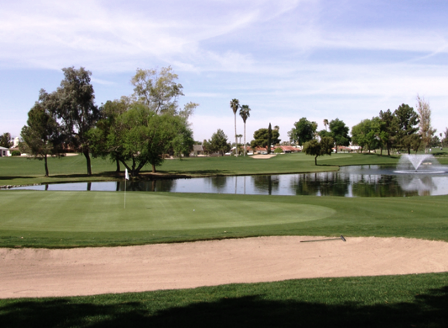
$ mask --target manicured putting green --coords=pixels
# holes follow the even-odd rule
[[[223,228],[295,223],[323,219],[333,215],[337,211],[324,206],[296,203],[272,202],[268,203],[255,200],[235,200],[231,202],[220,199],[208,199],[204,201],[197,197],[178,197],[174,194],[166,194],[130,192],[126,194],[126,208],[124,208],[124,194],[113,192],[53,192],[16,191],[12,192],[2,192],[0,196],[0,207],[3,211],[0,225],[3,230],[36,231],[95,232],[143,231]]]

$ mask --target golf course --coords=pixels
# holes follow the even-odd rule
[[[260,279],[253,282],[209,283],[198,283],[190,288],[148,288],[138,292],[98,293],[48,297],[20,297],[22,290],[14,297],[2,297],[8,286],[0,286],[0,327],[145,327],[149,326],[164,327],[249,327],[343,327],[447,327],[448,279],[447,260],[442,258],[448,242],[448,196],[385,197],[277,196],[191,193],[146,192],[58,191],[7,190],[7,186],[89,181],[108,181],[123,180],[123,172],[116,174],[114,163],[98,158],[92,160],[92,176],[85,175],[85,159],[80,155],[49,159],[50,177],[44,177],[43,162],[22,158],[0,158],[0,258],[3,274],[12,276],[4,264],[16,262],[23,266],[41,251],[43,260],[50,258],[65,260],[60,254],[77,253],[76,261],[83,262],[83,252],[99,252],[97,262],[107,262],[101,253],[116,259],[117,270],[131,262],[133,246],[145,254],[138,261],[162,264],[170,258],[170,264],[183,263],[185,275],[202,276],[194,270],[193,260],[226,269],[226,259],[241,257],[241,271],[246,271],[250,257],[244,258],[242,254],[255,244],[260,258],[271,253],[273,265],[258,263],[260,275],[265,271],[274,273],[298,259],[313,258],[309,265],[341,266],[348,270],[350,266],[380,268],[382,273],[335,275],[318,274],[314,277]],[[142,176],[146,179],[177,176],[189,177],[253,175],[337,171],[341,165],[395,165],[399,158],[369,154],[335,154],[318,158],[318,166],[314,165],[314,157],[303,154],[286,154],[267,159],[224,157],[187,158],[180,160],[166,160],[153,175],[149,166]],[[441,258],[433,257],[437,270],[419,270],[409,263],[409,271],[393,273],[389,266],[406,264],[405,254],[420,256],[412,259],[417,263],[430,261],[431,254],[421,253],[427,246],[430,253],[442,252]],[[176,255],[190,248],[229,249],[232,255],[221,254],[220,260]],[[448,154],[441,152],[434,155],[442,165],[448,164]],[[300,241],[323,239],[334,240],[304,244],[299,249]],[[351,257],[358,247],[364,247],[360,257]],[[399,252],[394,252],[395,245],[409,241]],[[395,254],[388,262],[380,260],[388,253]],[[285,247],[271,249],[274,240]],[[290,262],[278,264],[283,255]],[[158,262],[151,262],[157,249]],[[381,252],[375,253],[375,245],[381,246]],[[336,240],[342,234],[347,241]],[[122,279],[132,280],[132,274]],[[242,242],[236,246],[230,246],[234,242]]]

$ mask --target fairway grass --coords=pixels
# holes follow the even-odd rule
[[[405,237],[448,241],[448,196],[396,198],[355,198],[300,196],[280,196],[162,193],[134,192],[126,194],[126,208],[124,208],[124,193],[110,192],[96,192],[24,191],[0,191],[0,207],[3,211],[0,220],[0,247],[39,247],[58,248],[88,246],[108,246],[144,244],[258,236],[281,235],[367,236],[390,237]]]

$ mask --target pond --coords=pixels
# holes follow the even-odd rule
[[[205,193],[245,194],[264,195],[306,195],[352,197],[396,197],[438,195],[448,195],[448,173],[432,174],[428,173],[416,174],[400,174],[394,173],[395,167],[383,167],[372,165],[361,166],[343,167],[337,172],[327,172],[300,174],[272,175],[228,176],[182,179],[167,179],[135,182],[127,181],[126,186],[126,191],[143,191]],[[105,191],[125,191],[124,181],[119,182],[102,182],[55,184],[13,188],[16,189],[50,190]]]

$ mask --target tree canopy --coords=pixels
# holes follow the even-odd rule
[[[133,96],[135,101],[144,104],[157,114],[162,114],[167,113],[176,114],[178,106],[177,103],[178,97],[185,95],[182,93],[183,85],[176,83],[178,75],[173,72],[171,67],[169,65],[168,67],[164,67],[159,70],[155,69],[137,69],[136,73],[131,80],[132,85],[134,85],[134,92]]]
[[[397,146],[402,149],[406,149],[409,154],[410,154],[412,148],[415,148],[415,144],[419,142],[418,139],[421,138],[415,134],[418,130],[419,119],[418,115],[413,108],[406,104],[402,104],[394,111],[394,115],[396,118],[397,126],[398,130],[397,131],[396,138]]]
[[[210,140],[206,141],[205,139],[203,145],[206,151],[210,153],[219,153],[222,155],[227,152],[231,149],[231,147],[227,140],[227,135],[225,135],[224,131],[218,128],[217,132],[213,133]]]
[[[329,123],[330,133],[330,135],[333,139],[335,143],[336,149],[336,153],[337,151],[337,147],[340,146],[349,146],[351,139],[349,135],[348,136],[349,129],[341,119],[340,121],[337,117]]]
[[[303,117],[298,121],[294,123],[294,127],[292,133],[293,140],[297,140],[299,144],[299,145],[303,145],[304,143],[313,139],[315,135],[315,133],[317,129],[317,124],[316,122],[312,122]]]
[[[431,125],[431,110],[429,102],[424,99],[423,97],[417,96],[417,110],[419,118],[419,131],[426,152],[429,145],[433,143],[433,137],[437,129],[433,129]]]
[[[370,119],[366,119],[362,121],[358,124],[352,127],[351,135],[352,135],[351,139],[353,143],[358,145],[362,147],[362,148],[366,147],[369,151],[376,148],[380,146],[381,143],[380,138],[380,119],[377,117]]]
[[[255,131],[253,136],[255,140],[252,140],[251,145],[252,148],[259,147],[267,147],[268,145],[269,137],[269,133],[268,129],[264,128],[262,128]],[[279,139],[279,131],[275,129],[271,131],[271,144],[275,145],[280,143],[281,139]]]
[[[86,159],[87,165],[87,174],[91,175],[90,145],[89,142],[88,131],[95,126],[100,116],[100,111],[94,103],[94,91],[91,82],[91,72],[82,67],[76,69],[72,67],[62,69],[64,73],[64,78],[56,91],[49,95],[48,100],[51,110],[57,117],[60,122],[61,127],[66,138],[66,142],[72,145],[83,153]]]
[[[333,138],[329,137],[322,137],[320,142],[315,139],[309,141],[304,144],[303,151],[308,155],[315,156],[315,165],[317,165],[317,157],[325,155],[331,155],[334,142]]]
[[[10,148],[12,145],[10,141],[11,137],[10,133],[8,132],[1,134],[0,137],[0,145],[1,147]]]
[[[61,132],[61,128],[56,119],[55,115],[50,111],[48,106],[49,96],[42,88],[39,95],[39,99],[28,113],[27,125],[22,128],[21,135],[24,141],[19,145],[22,152],[33,154],[32,155],[37,159],[44,160],[45,176],[49,177],[49,172],[47,160],[47,155],[53,155],[60,156],[63,151],[62,146],[64,139],[64,137]]]
[[[189,126],[188,120],[198,104],[191,102],[186,103],[181,111],[176,100],[182,93],[182,85],[175,83],[177,76],[169,67],[159,70],[146,70],[138,69],[136,74],[131,81],[135,86],[133,97],[123,97],[119,100],[109,101],[102,107],[102,118],[97,124],[96,128],[90,131],[89,136],[92,145],[92,149],[97,156],[109,156],[112,161],[117,161],[117,172],[120,168],[119,163],[123,164],[134,176],[138,175],[146,164],[152,165],[152,172],[156,172],[156,166],[160,165],[167,154],[179,156],[188,156],[194,145],[193,133]]]

